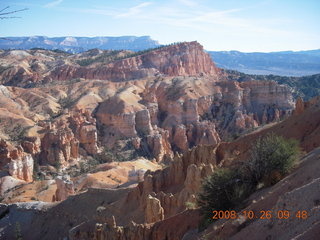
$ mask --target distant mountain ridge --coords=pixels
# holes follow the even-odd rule
[[[317,50],[301,51],[296,52],[290,51],[264,53],[260,52],[247,53],[236,51],[209,51],[209,53],[218,67],[226,69],[235,70],[249,74],[254,74],[265,75],[270,74],[284,76],[305,76],[320,73],[320,49]]]
[[[69,52],[76,53],[86,51],[90,49],[97,48],[104,50],[120,50],[124,49],[128,50],[137,51],[146,49],[153,48],[160,46],[159,42],[152,39],[148,36],[143,36],[139,37],[135,36],[107,37],[73,37],[71,36],[61,37],[32,36],[30,37],[6,37],[0,40],[0,49],[23,49],[23,50],[35,48],[42,48],[51,50],[54,49],[58,49]]]
[[[258,52],[248,53],[237,51],[208,51],[213,60],[219,68],[234,70],[248,74],[268,75],[269,74],[283,76],[291,76],[296,77],[316,74],[320,73],[320,49],[316,50],[300,51],[296,52],[290,51],[272,52],[268,53]],[[73,53],[80,53],[88,50],[97,48],[103,50],[124,50],[139,51],[158,47],[162,45],[158,41],[154,40],[149,36],[130,36],[110,37],[106,36],[94,37],[75,37],[71,36],[59,37],[31,36],[29,37],[5,37],[0,40],[0,49],[21,49],[26,50],[34,48],[41,48],[51,50],[57,49]]]

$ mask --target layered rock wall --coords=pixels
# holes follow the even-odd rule
[[[9,143],[2,139],[0,139],[0,148],[1,168],[7,168],[10,175],[11,176],[17,179],[23,180],[27,182],[32,182],[33,180],[33,173],[34,161],[33,157],[29,154],[24,152],[22,147],[20,146],[16,146],[18,147],[13,146]]]

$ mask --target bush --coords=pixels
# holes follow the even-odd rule
[[[290,172],[294,166],[298,158],[299,152],[298,142],[292,139],[287,140],[280,136],[277,136],[273,134],[270,134],[265,137],[259,138],[251,150],[249,161],[245,164],[248,175],[251,179],[252,183],[256,185],[262,182],[265,186],[268,185],[274,184]]]
[[[198,196],[197,203],[200,208],[201,213],[206,217],[211,218],[213,210],[233,210],[242,203],[245,198],[247,198],[252,191],[252,186],[248,184],[244,181],[240,171],[231,169],[221,168],[215,171],[210,177],[205,180],[202,186],[202,190]]]
[[[16,222],[15,231],[15,239],[18,240],[22,240],[21,227],[20,223],[18,222]]]
[[[242,166],[235,169],[230,169],[222,168],[218,169],[208,178],[203,182],[202,189],[197,198],[197,203],[203,216],[202,223],[199,225],[205,228],[212,222],[212,211],[217,210],[217,211],[234,210],[242,209],[244,200],[249,197],[249,195],[255,191],[260,183],[263,183],[263,186],[268,186],[274,184],[281,179],[293,169],[299,154],[298,143],[294,140],[287,140],[282,137],[270,134],[265,137],[258,139],[256,143],[252,146],[249,160]]]

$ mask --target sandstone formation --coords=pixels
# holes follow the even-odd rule
[[[151,196],[152,195],[148,195],[146,202],[145,221],[147,223],[152,223],[160,221],[164,219],[164,211],[162,207],[161,206],[160,200]]]
[[[1,163],[3,168],[7,165],[8,169],[8,173],[13,177],[17,179],[23,180],[27,182],[31,182],[33,179],[33,171],[34,161],[31,155],[24,152],[21,146],[15,147],[11,145],[2,139],[0,139],[0,149]]]
[[[41,147],[42,147],[41,156],[43,163],[47,163],[53,165],[59,166],[63,165],[67,165],[70,160],[78,158],[78,150],[79,142],[74,136],[73,132],[66,126],[61,121],[57,126],[53,124],[53,127],[48,129],[48,131],[45,135],[42,140]]]
[[[57,189],[54,198],[55,201],[62,201],[66,199],[67,199],[67,197],[74,194],[75,193],[74,189],[74,185],[69,176],[65,176],[61,177],[60,176],[55,179],[57,187]]]
[[[80,109],[80,110],[69,117],[70,126],[74,133],[80,144],[87,152],[87,153],[92,155],[97,153],[98,151],[97,140],[97,134],[96,123],[95,119],[91,117],[90,113],[88,111],[84,111]]]
[[[299,115],[303,112],[305,107],[304,108],[304,103],[302,98],[300,97],[299,97],[296,102],[294,113],[295,115]]]
[[[15,178],[19,179],[24,180],[27,182],[31,182],[33,179],[33,169],[34,163],[33,159],[31,155],[25,155],[22,159],[18,159],[12,160],[9,164],[9,174]]]
[[[291,116],[287,119],[271,127],[261,129],[246,136],[238,138],[238,139],[232,142],[227,142],[219,144],[217,148],[217,157],[219,161],[227,160],[226,161],[227,164],[229,159],[237,158],[239,160],[246,160],[248,156],[249,150],[251,146],[248,142],[254,142],[260,137],[269,133],[275,133],[287,139],[296,139],[299,143],[303,151],[308,152],[320,146],[319,138],[320,134],[320,128],[319,124],[320,120],[320,97],[312,98],[309,102],[304,103],[305,106],[304,111],[299,114],[295,114]]]
[[[39,137],[26,137],[22,143],[21,144],[22,147],[25,152],[30,154],[32,155],[36,155],[41,152],[40,145],[41,147],[41,142]]]
[[[72,114],[65,120],[61,119],[46,126],[46,132],[44,136],[41,140],[41,155],[42,163],[48,163],[52,165],[63,165],[67,166],[69,163],[69,161],[76,160],[79,156],[79,146],[83,147],[87,153],[92,155],[98,153],[97,140],[97,132],[95,124],[95,120],[90,116],[89,112],[78,110]]]
[[[248,129],[253,129],[262,124],[279,121],[291,114],[294,104],[289,88],[279,85],[274,82],[265,82],[251,81],[240,83],[229,81],[213,82],[209,79],[180,77],[172,79],[164,79],[160,81],[150,82],[142,93],[137,92],[137,88],[129,87],[99,105],[96,114],[98,124],[103,131],[103,142],[111,149],[119,140],[130,139],[136,149],[143,149],[160,161],[167,156],[171,157],[174,150],[182,152],[196,145],[217,145],[221,139],[227,139],[231,133],[240,133]],[[197,85],[208,84],[212,88],[197,88]],[[139,137],[139,145],[137,145],[137,137]],[[198,97],[204,94],[207,97]],[[148,149],[144,148],[147,142]],[[191,93],[188,89],[194,89]]]

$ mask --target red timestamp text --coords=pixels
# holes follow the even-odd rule
[[[286,210],[270,211],[272,210],[262,210],[258,211],[248,210],[250,211],[245,210],[240,212],[236,212],[235,210],[229,210],[221,211],[223,210],[218,211],[216,210],[212,212],[213,214],[212,219],[216,220],[221,219],[237,219],[241,217],[245,217],[249,219],[275,219],[285,220],[290,218],[294,218],[301,219],[303,220],[308,218],[309,216],[308,212],[305,210],[292,211]]]

